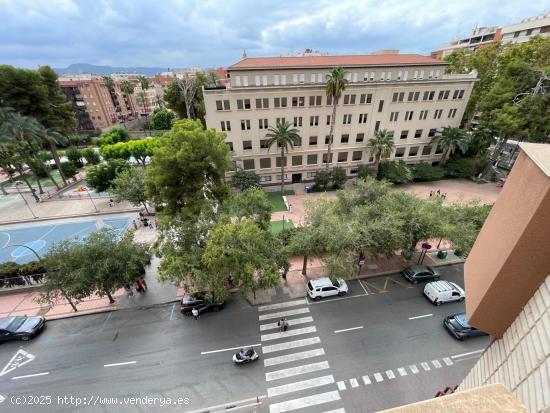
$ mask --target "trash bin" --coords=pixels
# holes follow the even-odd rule
[[[312,188],[311,186],[307,186],[305,187],[306,193],[312,193]]]
[[[437,258],[441,259],[445,259],[447,256],[447,251],[443,250],[439,250],[437,254]]]

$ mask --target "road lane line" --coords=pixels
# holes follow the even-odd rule
[[[261,400],[266,398],[266,395],[259,395],[261,396],[241,400],[237,401],[230,402],[208,407],[195,410],[186,413],[201,413],[208,412],[222,408],[223,410],[228,406],[233,406],[238,405],[234,410],[253,405],[257,405],[257,401],[260,400],[261,405]],[[255,402],[245,406],[239,406],[243,403],[247,403],[250,402]]]
[[[341,381],[337,382],[338,389],[339,391],[343,391],[346,390],[346,385],[344,381]]]
[[[374,377],[377,382],[380,382],[384,380],[382,374],[378,372],[376,373],[374,373]]]
[[[426,362],[421,362],[420,364],[422,368],[426,371],[430,371],[432,369],[428,366],[430,365]]]
[[[201,355],[203,355],[221,352],[233,350],[238,350],[242,348],[253,347],[261,346],[263,344],[257,343],[259,344],[246,345],[230,348],[228,348],[216,350],[201,352]]]
[[[360,294],[358,295],[350,296],[346,297],[332,298],[328,300],[313,301],[315,302],[308,301],[309,305],[320,304],[324,304],[333,302],[341,300],[345,300],[357,298],[362,297],[369,295],[370,294]]]
[[[96,333],[100,333],[104,331],[106,326],[108,322],[112,316],[112,312],[109,312],[109,313],[106,318],[102,324],[96,331]]]
[[[317,349],[300,352],[266,359],[264,359],[264,367],[267,367],[286,363],[305,359],[315,357],[326,355],[324,349],[320,348],[321,349]]]
[[[330,411],[326,411],[322,413],[346,413],[344,408],[340,408],[338,409],[332,410]]]
[[[338,333],[350,331],[361,329],[363,329],[363,326],[360,326],[356,327],[350,328],[339,330],[335,330],[334,333]]]
[[[365,385],[371,384],[371,381],[368,375],[366,375],[362,377],[362,379]]]
[[[39,376],[49,375],[49,372],[42,372],[44,373],[30,374],[31,375],[18,376],[12,377],[12,380],[15,380],[27,378]]]
[[[435,368],[440,368],[442,367],[441,363],[437,360],[433,360],[431,361]]]
[[[280,303],[262,306],[258,307],[258,311],[262,312],[264,311],[289,307],[301,305],[307,305],[307,302],[305,298],[304,299],[291,301]]]
[[[262,347],[262,353],[265,354],[283,350],[306,346],[315,344],[319,344],[321,340],[319,337],[314,337],[312,338],[304,339],[287,342],[273,345],[267,346]]]
[[[323,361],[290,368],[269,372],[265,374],[266,378],[266,381],[271,381],[291,377],[296,375],[305,374],[317,371],[329,369],[330,367],[328,361]]]
[[[289,326],[293,326],[297,325],[302,324],[313,322],[313,318],[311,317],[303,317],[301,318],[292,319],[288,320],[288,322]],[[262,324],[260,326],[260,331],[265,331],[267,330],[279,328],[279,327],[275,321],[274,323]]]
[[[259,317],[259,321],[263,321],[266,320],[286,317],[301,314],[307,313],[310,311],[307,307],[305,308],[301,308],[297,309],[278,312],[260,315]]]
[[[270,388],[267,389],[268,397],[273,397],[289,393],[305,390],[326,385],[335,383],[333,375],[324,376],[315,378],[292,383]]]
[[[406,369],[402,367],[400,367],[397,369],[399,374],[401,375],[399,376],[406,376],[408,375]]]
[[[296,336],[306,334],[314,333],[317,331],[315,326],[311,326],[313,327],[308,327],[290,330],[276,333],[266,334],[261,336],[261,342],[266,341],[279,339],[287,337]]]
[[[356,378],[353,378],[349,380],[350,384],[352,388],[355,388],[359,386],[359,384]]]
[[[415,374],[419,373],[419,369],[413,364],[414,365],[409,365],[409,368],[413,374]]]
[[[175,308],[177,303],[173,303],[172,309],[171,312],[169,319],[169,321],[173,321],[175,319],[174,314]]]
[[[360,285],[361,285],[362,289],[364,290],[366,295],[369,295],[368,291],[366,289],[363,284],[361,280],[358,280]]]
[[[419,319],[433,316],[433,312],[432,314],[428,314],[412,317],[407,318],[410,320],[412,320]]]
[[[480,349],[478,350],[469,352],[456,355],[452,355],[451,358],[452,359],[454,359],[471,355],[480,353],[484,351],[486,349]]]
[[[386,375],[390,380],[395,378],[395,375],[391,369],[385,371]]]
[[[138,362],[136,361],[131,361],[127,362],[115,363],[109,364],[105,364],[104,367],[110,367],[126,365],[135,364]]]
[[[270,413],[282,413],[293,410],[302,409],[307,407],[314,406],[339,400],[341,399],[338,391],[329,391],[331,392],[322,393],[314,395],[278,403],[270,405]]]
[[[449,357],[445,357],[444,359],[443,357],[443,360],[447,366],[453,365],[454,364],[450,358]]]

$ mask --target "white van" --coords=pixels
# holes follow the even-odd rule
[[[436,281],[434,282],[427,283],[424,289],[424,294],[432,303],[436,305],[440,305],[445,302],[462,301],[465,297],[465,293],[463,289],[456,284],[452,282],[444,281]]]

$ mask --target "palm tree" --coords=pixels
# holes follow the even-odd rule
[[[333,136],[336,117],[336,110],[338,102],[348,82],[345,78],[346,72],[340,67],[336,67],[327,75],[326,94],[328,100],[332,100],[332,111],[330,127],[329,140],[327,154],[326,170],[328,171],[331,157],[331,147],[333,140]]]
[[[366,146],[367,150],[375,159],[375,176],[377,176],[381,159],[385,159],[389,157],[393,151],[395,147],[393,135],[385,129],[376,131],[375,136],[368,141]]]
[[[468,133],[463,129],[456,127],[444,127],[441,135],[437,135],[432,138],[429,143],[432,147],[440,148],[443,151],[441,161],[441,165],[445,164],[449,156],[455,152],[457,148],[463,153],[465,153],[468,147],[469,141]]]
[[[142,101],[142,104],[143,108],[145,114],[146,112],[145,104],[146,102],[145,95],[145,91],[149,89],[150,85],[150,84],[149,80],[144,76],[142,75],[137,77],[140,84],[142,91],[140,94],[140,97]]]
[[[294,145],[298,145],[301,138],[298,133],[299,129],[293,128],[289,122],[285,122],[283,123],[277,123],[275,127],[270,127],[268,133],[264,136],[269,139],[267,140],[268,152],[275,143],[281,150],[281,194],[284,195],[284,177],[285,155],[285,150],[288,154],[289,148],[293,149]]]
[[[120,87],[121,92],[126,96],[131,107],[132,107],[132,101],[131,101],[130,97],[134,92],[134,87],[129,81],[125,80],[121,82]],[[132,112],[136,111],[132,108]]]
[[[44,130],[43,138],[48,144],[50,151],[58,169],[60,175],[62,179],[64,184],[67,185],[66,177],[63,172],[61,163],[57,149],[57,145],[64,145],[68,143],[68,139],[60,133],[54,128],[49,128]]]

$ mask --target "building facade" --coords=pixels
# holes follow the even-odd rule
[[[504,44],[517,43],[523,43],[528,41],[532,37],[537,35],[544,36],[550,36],[550,13],[545,14],[525,19],[516,24],[506,26],[502,28],[502,41]]]
[[[375,160],[365,152],[366,143],[378,130],[385,129],[393,133],[396,148],[390,159],[402,160],[407,163],[438,162],[442,155],[442,151],[427,144],[445,126],[459,126],[475,80],[475,75],[443,75],[447,62],[420,55],[380,54],[357,56],[310,56],[263,58],[246,58],[228,68],[228,78],[225,87],[204,90],[207,126],[227,133],[226,141],[238,166],[245,170],[252,170],[260,175],[263,184],[278,184],[281,180],[279,169],[282,162],[286,162],[285,182],[313,181],[316,172],[325,166],[332,107],[326,96],[326,77],[332,68],[339,66],[344,68],[349,84],[338,103],[330,167],[343,167],[349,176],[356,175],[359,164],[372,164]],[[301,141],[282,161],[277,148],[267,149],[265,136],[270,127],[287,120],[299,130]]]
[[[439,59],[442,59],[449,55],[456,50],[467,49],[474,52],[480,48],[489,45],[497,43],[501,40],[501,28],[497,27],[480,27],[472,30],[469,36],[455,40],[444,47],[431,53],[431,57]]]

